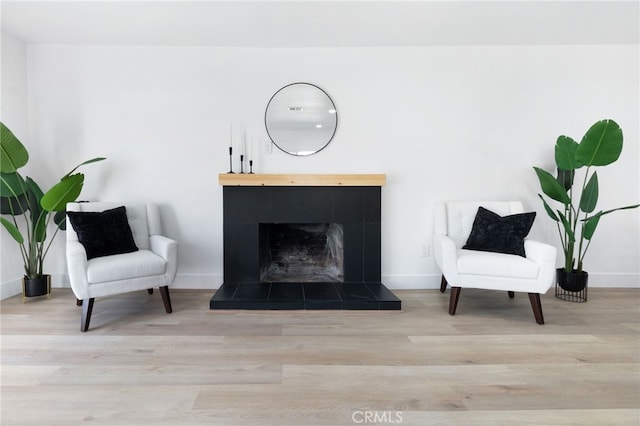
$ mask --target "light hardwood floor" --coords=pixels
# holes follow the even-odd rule
[[[527,294],[516,294],[514,301],[501,292],[463,290],[455,317],[447,314],[449,291],[442,295],[438,290],[394,291],[403,301],[403,311],[209,311],[208,302],[214,291],[172,290],[173,314],[165,314],[158,291],[151,296],[143,292],[96,300],[90,331],[80,333],[80,311],[70,290],[54,289],[53,300],[30,299],[23,305],[19,296],[1,301],[1,425],[355,425],[388,424],[399,425],[640,425],[640,289],[590,289],[587,304],[557,300],[552,289],[542,299],[546,325],[535,324]]]

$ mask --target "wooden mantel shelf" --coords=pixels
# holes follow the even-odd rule
[[[219,176],[219,184],[223,186],[383,186],[386,182],[386,174],[235,174],[221,173]]]

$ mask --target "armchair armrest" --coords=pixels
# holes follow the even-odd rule
[[[66,250],[68,273],[71,286],[76,298],[81,300],[89,297],[87,274],[88,262],[85,247],[78,241],[67,241]]]
[[[151,235],[150,238],[150,250],[156,254],[162,257],[168,262],[172,256],[177,256],[177,248],[178,244],[177,241],[171,239],[161,235]]]
[[[458,274],[457,265],[457,250],[454,241],[446,235],[435,234],[434,237],[434,255],[436,263],[447,280],[451,282],[455,281]]]
[[[553,263],[555,266],[557,251],[555,247],[548,244],[533,240],[525,239],[524,244],[526,256],[529,259],[534,261],[539,264],[548,263]]]
[[[177,270],[177,258],[178,242],[176,241],[161,235],[152,235],[150,238],[150,250],[154,253],[164,258],[167,263],[167,269],[165,275],[170,278],[171,283],[175,277]]]
[[[525,249],[526,257],[539,265],[540,269],[539,275],[537,280],[540,287],[537,291],[543,294],[548,290],[554,281],[555,274],[557,249],[553,246],[538,241],[525,239]]]

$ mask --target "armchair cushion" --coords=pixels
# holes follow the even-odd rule
[[[479,207],[475,217],[471,232],[463,249],[474,250],[517,255],[526,257],[524,246],[524,239],[528,234],[533,224],[536,212],[514,214],[506,216],[501,216],[483,207]]]
[[[540,266],[536,263],[526,258],[515,255],[506,254],[484,251],[472,251],[463,249],[458,251],[457,264],[459,273],[469,275],[514,278],[529,279],[536,280],[540,272]]]
[[[132,232],[127,219],[126,210],[124,206],[123,206],[99,212],[77,212],[71,211],[67,212],[71,224],[78,237],[78,241],[84,246],[87,254],[87,259],[118,254],[131,253],[139,250],[135,243]]]
[[[165,260],[161,257],[148,250],[139,250],[134,253],[100,257],[89,261],[87,269],[87,279],[89,284],[93,284],[123,280],[128,280],[143,277],[163,275],[167,267]]]

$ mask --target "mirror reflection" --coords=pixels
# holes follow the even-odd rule
[[[293,155],[302,156],[314,154],[327,146],[335,134],[337,126],[337,112],[333,102],[326,92],[314,85],[307,83],[293,83],[282,88],[276,92],[268,103],[265,114],[265,124],[268,135],[274,144],[283,151]]]

